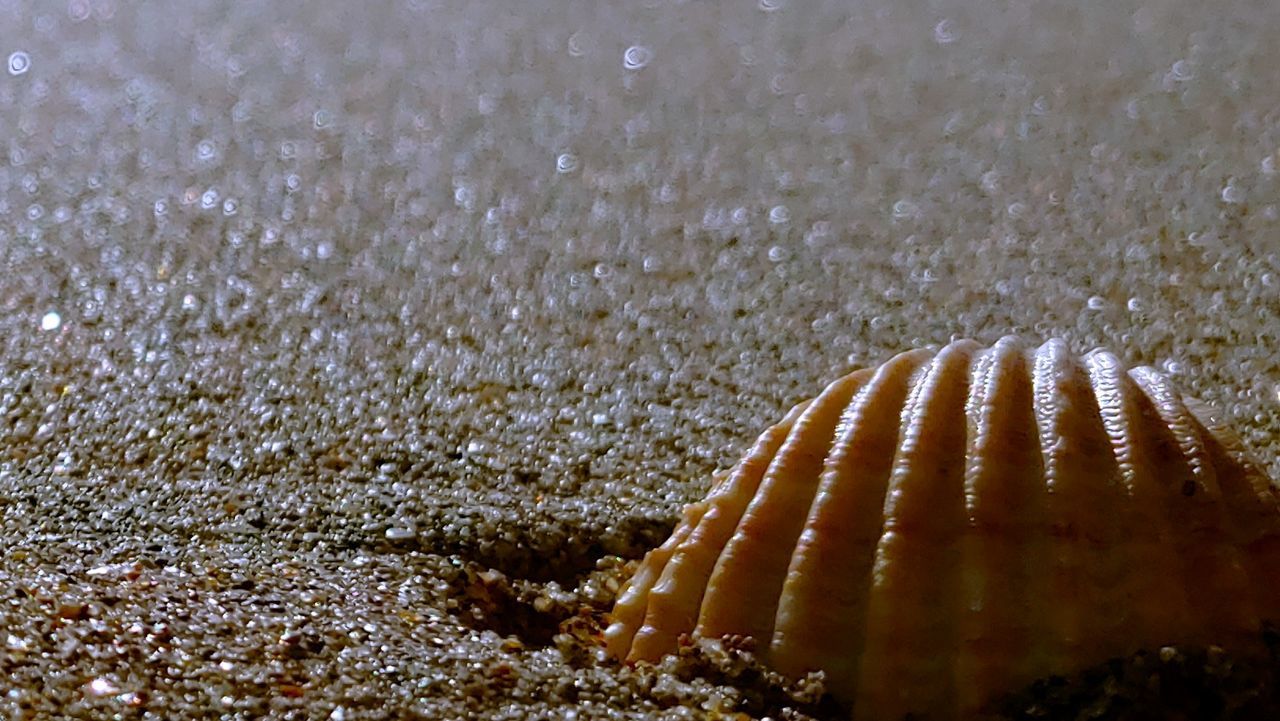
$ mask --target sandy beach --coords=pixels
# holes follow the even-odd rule
[[[1068,2],[759,0],[598,3],[580,0],[360,3],[0,1],[0,382],[0,718],[575,719],[834,717],[806,690],[706,656],[633,671],[599,660],[590,643],[630,560],[644,555],[770,422],[838,376],[914,347],[1016,335],[1029,342],[1062,336],[1076,352],[1106,346],[1131,364],[1150,364],[1226,414],[1273,479],[1280,473],[1280,7],[1264,0]]]

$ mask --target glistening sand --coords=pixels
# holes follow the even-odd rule
[[[1274,476],[1280,442],[1280,4],[1264,0],[1071,3],[1054,1],[528,2],[273,3],[5,0],[0,9],[0,263],[0,716],[117,718],[598,718],[693,717],[734,702],[733,691],[662,676],[643,694],[626,672],[564,660],[555,644],[519,643],[466,623],[466,562],[569,588],[603,554],[641,554],[767,424],[833,377],[910,347],[962,337],[1065,336],[1078,352],[1099,345],[1166,370],[1182,388],[1226,410]]]

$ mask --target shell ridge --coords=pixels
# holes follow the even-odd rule
[[[966,413],[969,431],[965,479],[968,526],[960,544],[962,576],[960,651],[954,672],[962,711],[975,711],[1007,676],[1029,681],[1039,676],[1038,649],[1043,635],[1027,620],[1036,618],[1045,603],[1041,571],[1037,514],[1042,500],[1024,480],[1040,457],[1037,436],[1018,432],[1032,424],[1031,384],[1022,347],[1016,339],[1008,336],[982,355],[974,365]]]
[[[1033,411],[1040,441],[1041,467],[1040,479],[1044,488],[1044,517],[1048,528],[1057,522],[1051,507],[1051,500],[1058,484],[1056,477],[1057,469],[1048,462],[1057,441],[1053,434],[1054,378],[1053,358],[1050,354],[1052,348],[1051,341],[1034,351],[1032,363]],[[1068,658],[1064,645],[1074,642],[1077,634],[1072,629],[1071,609],[1065,604],[1055,605],[1046,606],[1047,628],[1052,645],[1044,651],[1049,667],[1062,667]],[[1062,559],[1058,544],[1051,534],[1049,543],[1044,544],[1043,568],[1047,569],[1050,585],[1048,590],[1050,598],[1058,595],[1057,589],[1051,586],[1061,572]]]
[[[979,448],[989,427],[985,421],[989,419],[990,411],[985,402],[992,394],[1001,348],[997,347],[982,351],[975,358],[970,371],[971,375],[965,410],[970,448],[975,449]],[[976,523],[979,500],[977,484],[981,468],[980,459],[974,454],[968,454],[966,460],[966,467],[964,475],[964,489],[966,513],[971,526]]]
[[[834,443],[789,568],[778,607],[771,655],[781,671],[798,675],[820,668],[828,672],[828,690],[842,699],[853,698],[862,644],[858,609],[865,607],[869,572],[882,521],[883,498],[898,437],[897,419],[911,377],[928,357],[926,351],[901,354],[882,366],[851,402],[844,417],[849,420]],[[811,624],[807,616],[815,606],[821,609],[821,620]]]
[[[1103,400],[1109,400],[1108,390],[1091,371],[1091,361],[1104,360],[1105,353],[1096,351],[1072,363],[1079,378],[1083,383],[1080,409],[1086,425],[1080,434],[1098,445],[1099,450],[1089,456],[1096,462],[1090,467],[1104,479],[1104,495],[1094,510],[1094,515],[1102,521],[1104,538],[1102,547],[1095,549],[1101,557],[1100,562],[1090,567],[1101,572],[1095,576],[1102,592],[1102,606],[1110,611],[1094,627],[1100,631],[1099,646],[1108,657],[1134,652],[1139,649],[1130,647],[1124,631],[1128,627],[1141,624],[1142,609],[1133,603],[1133,598],[1141,594],[1138,588],[1141,579],[1132,572],[1142,551],[1142,536],[1148,532],[1148,527],[1140,527],[1134,523],[1135,513],[1128,476],[1122,470],[1114,441],[1107,429]]]
[[[1073,417],[1082,425],[1070,434],[1093,449],[1077,456],[1073,465],[1084,479],[1094,483],[1096,497],[1090,498],[1089,520],[1095,521],[1093,534],[1087,534],[1089,557],[1088,576],[1100,591],[1100,614],[1092,625],[1096,646],[1105,658],[1136,650],[1127,648],[1125,629],[1134,622],[1134,608],[1128,601],[1137,544],[1132,519],[1132,506],[1111,438],[1106,430],[1094,380],[1082,359],[1071,354],[1069,365],[1077,394]]]
[[[1161,644],[1173,643],[1185,637],[1190,626],[1190,608],[1184,586],[1187,575],[1184,561],[1175,551],[1174,534],[1169,522],[1160,481],[1149,472],[1136,431],[1144,421],[1134,403],[1134,396],[1143,393],[1128,376],[1118,358],[1110,353],[1094,352],[1085,359],[1095,392],[1104,430],[1110,439],[1123,485],[1128,563],[1123,601],[1131,610],[1138,637]],[[1121,652],[1128,653],[1138,649],[1125,647]]]
[[[959,542],[961,580],[959,633],[960,646],[953,672],[958,703],[963,711],[970,711],[977,705],[984,694],[983,684],[984,670],[977,647],[989,632],[980,609],[987,605],[986,587],[990,579],[990,570],[983,561],[979,513],[985,497],[979,484],[984,469],[980,457],[989,436],[991,408],[987,403],[993,391],[997,366],[1004,348],[999,342],[996,347],[981,352],[974,361],[970,370],[971,376],[965,407],[968,446],[963,481],[967,526]]]
[[[1275,488],[1243,447],[1242,442],[1234,432],[1213,422],[1202,403],[1184,397],[1184,403],[1190,414],[1189,419],[1206,452],[1228,506],[1237,511],[1231,514],[1232,526],[1242,532],[1241,538],[1247,542],[1252,542],[1265,535],[1280,533],[1280,499]]]
[[[885,660],[874,667],[864,662],[859,687],[874,707],[892,716],[905,714],[917,706],[946,708],[945,699],[954,699],[956,690],[951,672],[959,646],[956,601],[959,597],[958,540],[965,525],[963,478],[967,428],[964,418],[970,364],[977,347],[971,340],[951,344],[937,354],[915,386],[903,414],[905,421],[889,482],[884,507],[884,530],[876,549],[866,621],[868,630],[865,651]],[[863,716],[855,705],[855,716]]]
[[[752,636],[767,647],[792,548],[801,531],[805,512],[812,502],[823,462],[830,450],[836,426],[850,399],[868,381],[869,373],[857,372],[830,384],[798,419],[773,461],[715,564],[698,617],[696,632],[705,637],[718,637],[730,632]]]
[[[1251,598],[1247,604],[1241,595],[1247,588],[1247,576],[1239,551],[1233,544],[1221,492],[1204,448],[1188,423],[1189,413],[1165,378],[1152,368],[1134,368],[1128,374],[1141,390],[1148,415],[1157,421],[1144,426],[1150,432],[1151,462],[1166,483],[1165,496],[1171,524],[1184,531],[1179,536],[1180,552],[1186,560],[1188,571],[1186,585],[1193,615],[1199,621],[1198,638],[1206,637],[1212,629],[1229,628],[1239,633],[1256,629],[1260,623]],[[1239,601],[1228,604],[1221,603],[1224,595]]]
[[[655,660],[672,647],[679,635],[692,630],[714,564],[771,462],[799,416],[810,404],[806,402],[795,406],[783,421],[767,429],[756,441],[730,476],[711,492],[705,512],[697,525],[692,527],[687,538],[680,542],[647,595],[644,619],[634,633],[631,649],[627,656],[629,660]],[[676,596],[677,590],[682,590],[684,595]]]
[[[1088,376],[1062,341],[1050,341],[1036,352],[1034,376],[1037,421],[1040,429],[1050,538],[1051,589],[1054,596],[1080,599],[1074,604],[1060,604],[1052,610],[1054,634],[1064,661],[1075,666],[1110,654],[1109,647],[1122,623],[1114,603],[1116,580],[1122,571],[1113,551],[1119,530],[1114,524],[1114,515],[1102,512],[1117,502],[1114,456],[1102,425]]]
[[[1220,427],[1206,426],[1208,414],[1188,400],[1187,405],[1207,450],[1228,503],[1228,514],[1232,527],[1238,531],[1236,543],[1244,559],[1259,616],[1271,620],[1280,619],[1280,584],[1274,583],[1276,569],[1280,569],[1280,507],[1277,503],[1276,490],[1240,446],[1232,449],[1231,445],[1240,443],[1238,436]]]
[[[709,504],[705,501],[686,506],[681,521],[666,542],[646,555],[637,571],[620,590],[609,626],[605,629],[606,647],[609,653],[616,657],[625,657],[644,618],[649,593],[670,561],[677,548],[689,535],[705,513]]]

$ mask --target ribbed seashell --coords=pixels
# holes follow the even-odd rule
[[[823,670],[829,692],[852,707],[854,719],[966,719],[1001,695],[1049,675],[1071,673],[1118,656],[1171,644],[1215,645],[1248,653],[1258,642],[1262,620],[1280,620],[1280,509],[1276,492],[1233,435],[1203,405],[1182,398],[1165,377],[1149,367],[1127,370],[1115,356],[1098,350],[1078,359],[1058,340],[1032,350],[1007,337],[988,349],[964,340],[936,352],[912,351],[838,380],[766,431],[706,499],[688,507],[669,540],[648,554],[619,597],[605,641],[614,656],[652,661],[674,650],[682,633],[709,639],[735,633],[755,638],[764,661],[788,676]]]

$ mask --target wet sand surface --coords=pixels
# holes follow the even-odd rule
[[[1105,345],[1133,364],[1152,364],[1229,415],[1273,477],[1280,465],[1280,72],[1280,5],[1270,1],[1028,2],[549,2],[253,3],[0,0],[0,262],[0,714],[6,718],[692,718],[775,713],[720,679],[599,664],[580,644],[616,589],[617,560],[640,556],[772,420],[840,374],[915,346],[972,338],[1064,336],[1077,352]]]

